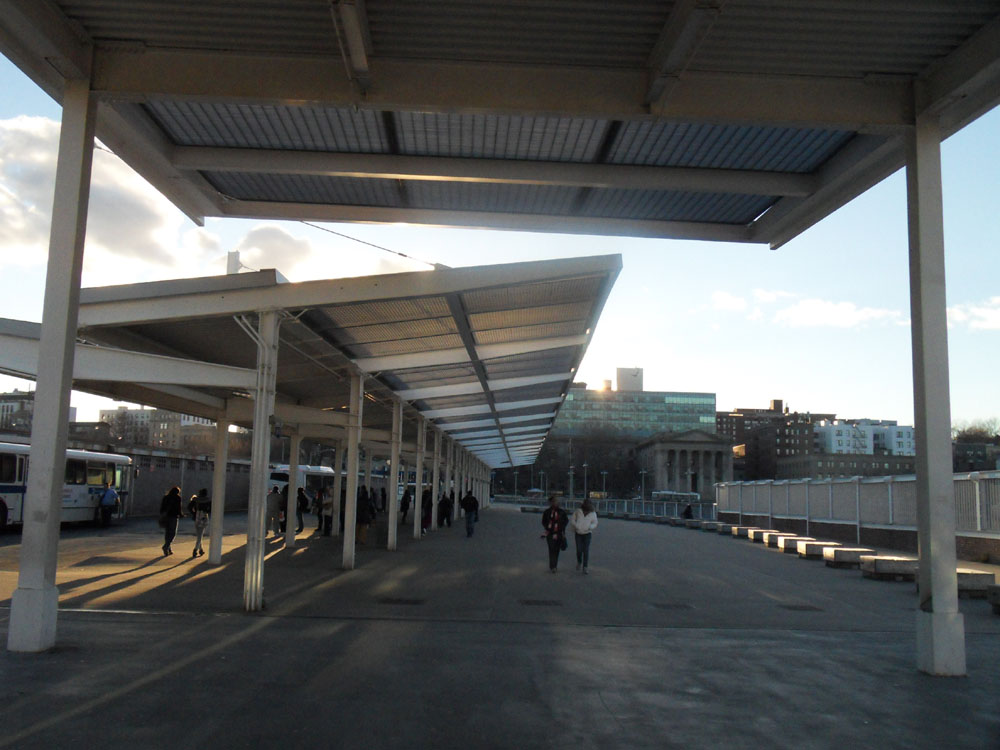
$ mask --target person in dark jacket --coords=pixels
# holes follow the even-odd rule
[[[421,500],[421,534],[424,536],[431,525],[433,510],[433,498],[430,488],[425,488],[422,493]]]
[[[442,528],[447,525],[450,529],[451,525],[452,504],[448,492],[442,492],[438,505],[438,526]]]
[[[387,496],[385,487],[380,487],[380,506],[379,510],[384,513],[387,508]]]
[[[565,530],[569,521],[567,513],[559,506],[558,498],[554,495],[549,497],[549,506],[542,515],[542,524],[545,531],[542,536],[546,539],[549,553],[549,564],[550,572],[556,573],[558,562],[559,552],[565,548],[566,542]]]
[[[411,502],[411,496],[409,488],[406,488],[400,500],[400,511],[402,515],[401,523],[405,525],[407,521],[407,517]]]
[[[160,523],[164,530],[164,543],[162,547],[164,556],[173,554],[171,545],[177,531],[178,519],[183,516],[181,505],[181,488],[174,485],[161,500],[160,513]]]
[[[465,514],[467,537],[471,537],[474,533],[475,521],[479,506],[477,498],[473,495],[470,488],[460,502],[461,507]]]
[[[304,528],[304,518],[303,514],[309,510],[310,503],[303,487],[297,488],[296,507],[296,512],[297,524],[296,533],[301,533]]]
[[[372,520],[368,494],[366,488],[362,485],[358,493],[356,513],[356,521],[357,539],[360,544],[366,544],[368,528]]]
[[[693,509],[691,504],[687,504],[682,513],[682,518],[687,519],[693,519]]]

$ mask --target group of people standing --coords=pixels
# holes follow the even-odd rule
[[[162,547],[164,556],[173,555],[172,542],[176,536],[179,518],[186,516],[182,506],[181,489],[177,485],[168,490],[167,494],[162,498],[160,507],[159,524],[164,529],[164,543]],[[194,521],[195,534],[196,538],[192,553],[192,557],[204,556],[203,541],[204,534],[209,524],[211,505],[207,489],[204,488],[190,498],[187,507],[188,514]]]
[[[549,557],[549,568],[551,573],[557,573],[559,553],[568,548],[567,535],[567,528],[572,526],[575,538],[577,564],[576,569],[584,574],[588,574],[589,554],[592,535],[598,524],[597,514],[589,499],[585,499],[579,508],[575,510],[571,518],[560,505],[558,497],[550,495],[549,506],[542,514],[542,523],[544,530],[542,536],[547,542]]]

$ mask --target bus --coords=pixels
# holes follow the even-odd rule
[[[325,489],[333,485],[336,473],[333,468],[325,466],[299,465],[297,486],[306,490],[310,497],[315,497],[316,490],[321,487]],[[285,464],[271,464],[269,468],[268,490],[275,485],[282,489],[289,483],[289,466]]]
[[[104,490],[104,483],[108,482],[117,490],[122,502],[120,513],[124,512],[132,481],[131,458],[122,455],[67,449],[65,475],[62,491],[61,522],[99,521],[99,502]],[[0,532],[11,526],[23,526],[24,498],[28,478],[30,445],[22,444],[0,443]]]

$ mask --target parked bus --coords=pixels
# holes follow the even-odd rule
[[[132,479],[131,458],[122,455],[67,449],[64,484],[62,489],[61,522],[97,521],[99,517],[99,503],[107,481],[116,489],[121,499],[121,513],[126,507]],[[0,443],[0,530],[23,524],[24,498],[28,478],[30,445]]]
[[[336,473],[332,467],[323,466],[299,465],[298,470],[298,486],[306,490],[310,497],[314,497],[316,490],[320,487],[332,487]],[[268,483],[268,489],[276,485],[282,490],[289,482],[289,466],[285,464],[271,464]]]

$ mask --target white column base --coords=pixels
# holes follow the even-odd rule
[[[967,675],[964,630],[964,619],[961,613],[946,613],[917,611],[916,631],[918,670],[936,676],[963,676]]]
[[[42,652],[55,646],[57,625],[58,597],[59,593],[57,587],[47,584],[43,589],[30,589],[18,588],[13,592],[8,634],[8,650],[16,652]]]

